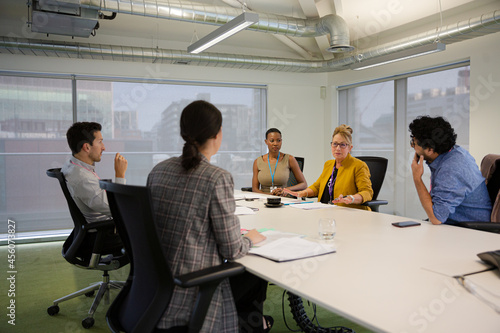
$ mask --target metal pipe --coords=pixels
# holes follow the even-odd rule
[[[135,15],[165,19],[169,19],[197,23],[216,25],[222,25],[229,22],[237,16],[241,14],[242,10],[237,8],[220,6],[209,6],[198,3],[194,3],[186,1],[163,0],[80,0],[80,7],[103,11],[110,11],[125,14]],[[259,13],[259,22],[246,29],[263,32],[277,33],[294,36],[313,36],[318,33],[314,29],[314,25],[307,23],[307,20],[294,18],[278,15],[263,13]]]
[[[369,49],[362,53],[341,58],[323,61],[313,61],[226,54],[217,53],[189,54],[185,51],[125,46],[90,44],[82,43],[60,42],[0,37],[0,53],[61,57],[66,58],[98,59],[102,60],[125,61],[154,62],[174,64],[185,64],[203,66],[225,67],[277,71],[300,72],[329,72],[347,69],[361,58],[368,59],[435,42],[438,38],[442,43],[450,44],[500,31],[500,11],[498,10],[468,20],[449,25],[438,34],[434,29],[430,31]]]

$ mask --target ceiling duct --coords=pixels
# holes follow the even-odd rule
[[[324,34],[328,33],[330,37],[330,47],[326,50],[333,53],[343,53],[353,51],[354,47],[350,45],[349,34],[349,30],[347,25],[343,19],[339,16],[335,15],[327,15],[319,20],[319,21],[316,25],[316,30],[319,32],[324,32]]]
[[[98,26],[98,10],[86,8],[81,8],[79,4],[79,0],[74,0],[70,2],[66,0],[62,3],[56,0],[32,0],[32,11],[31,28],[32,32],[62,35],[77,37],[84,37],[88,38]]]
[[[443,27],[438,36],[435,29],[431,30],[426,33],[413,36],[369,49],[356,55],[325,61],[311,61],[215,53],[208,53],[193,55],[183,51],[140,47],[60,42],[0,37],[0,53],[69,58],[157,63],[180,64],[234,68],[238,68],[275,71],[304,72],[326,72],[344,70],[361,59],[370,59],[423,45],[433,43],[438,39],[445,44],[450,44],[500,31],[500,11],[498,10],[483,15]]]
[[[160,1],[154,0],[79,0],[80,6],[88,9],[149,17],[215,25],[223,25],[229,22],[241,14],[242,9],[224,6],[208,6],[203,4],[187,1],[165,0]],[[349,30],[346,23],[339,15],[329,15],[316,19],[302,19],[265,13],[255,12],[259,17],[259,22],[248,27],[247,29],[259,32],[279,34],[297,37],[315,37],[330,34],[330,52],[346,52],[351,51],[355,48],[350,46]],[[73,0],[57,0],[61,3]]]

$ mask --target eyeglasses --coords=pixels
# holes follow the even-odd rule
[[[336,148],[340,146],[341,149],[344,149],[349,145],[345,143],[330,142],[331,146],[334,148]]]

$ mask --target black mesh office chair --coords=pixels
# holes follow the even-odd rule
[[[370,171],[371,176],[370,179],[372,183],[373,195],[372,200],[366,202],[361,205],[370,207],[374,211],[379,212],[379,205],[387,205],[389,201],[383,200],[377,200],[378,196],[384,180],[387,168],[388,163],[387,159],[382,157],[368,156],[361,156],[356,157],[366,163]]]
[[[62,256],[70,263],[80,268],[98,270],[102,271],[102,281],[97,282],[85,288],[58,299],[54,300],[53,305],[47,309],[48,314],[52,316],[57,314],[60,309],[58,304],[73,298],[83,295],[90,297],[98,290],[87,316],[82,322],[83,328],[91,328],[94,324],[94,314],[103,296],[106,303],[109,303],[109,291],[111,288],[120,289],[124,284],[124,282],[114,281],[110,280],[108,272],[112,270],[118,269],[129,263],[129,259],[122,251],[123,247],[119,241],[117,247],[109,248],[105,243],[109,238],[109,234],[113,235],[115,226],[113,220],[100,222],[88,223],[73,199],[68,189],[65,178],[60,168],[47,170],[46,173],[49,177],[56,178],[59,182],[67,202],[74,225],[74,229],[64,243],[62,250]]]
[[[292,171],[290,169],[289,178],[286,186],[289,187],[297,184],[297,181]],[[302,157],[295,157],[299,165],[301,172],[303,172],[304,164],[304,158]],[[252,192],[252,187],[242,187],[241,190],[244,191]]]
[[[451,224],[456,226],[491,232],[500,233],[500,155],[494,154],[489,154],[484,157],[481,163],[481,170],[483,177],[485,177],[489,194],[493,207],[491,217],[491,222],[478,222],[474,221],[466,222],[458,222]]]
[[[288,187],[296,185],[298,182],[295,177],[292,171],[290,169],[289,178],[286,186]],[[295,157],[295,158],[297,161],[301,172],[303,172],[304,164],[304,158],[302,157]]]
[[[168,307],[175,285],[185,288],[199,287],[199,291],[195,306],[188,327],[177,327],[171,331],[178,332],[199,332],[202,326],[215,289],[224,279],[244,272],[245,268],[237,263],[230,263],[212,267],[180,276],[173,277],[160,244],[153,218],[150,189],[146,187],[116,184],[100,180],[100,187],[106,190],[110,207],[116,226],[131,260],[130,273],[125,285],[110,307],[106,316],[109,328],[113,332],[136,332],[141,333],[154,332],[157,324]]]

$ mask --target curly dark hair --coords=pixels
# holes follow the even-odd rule
[[[409,130],[411,132],[411,136],[416,142],[420,146],[425,149],[430,148],[434,150],[437,154],[442,154],[450,150],[456,143],[457,135],[449,122],[442,117],[419,116],[410,123]]]

